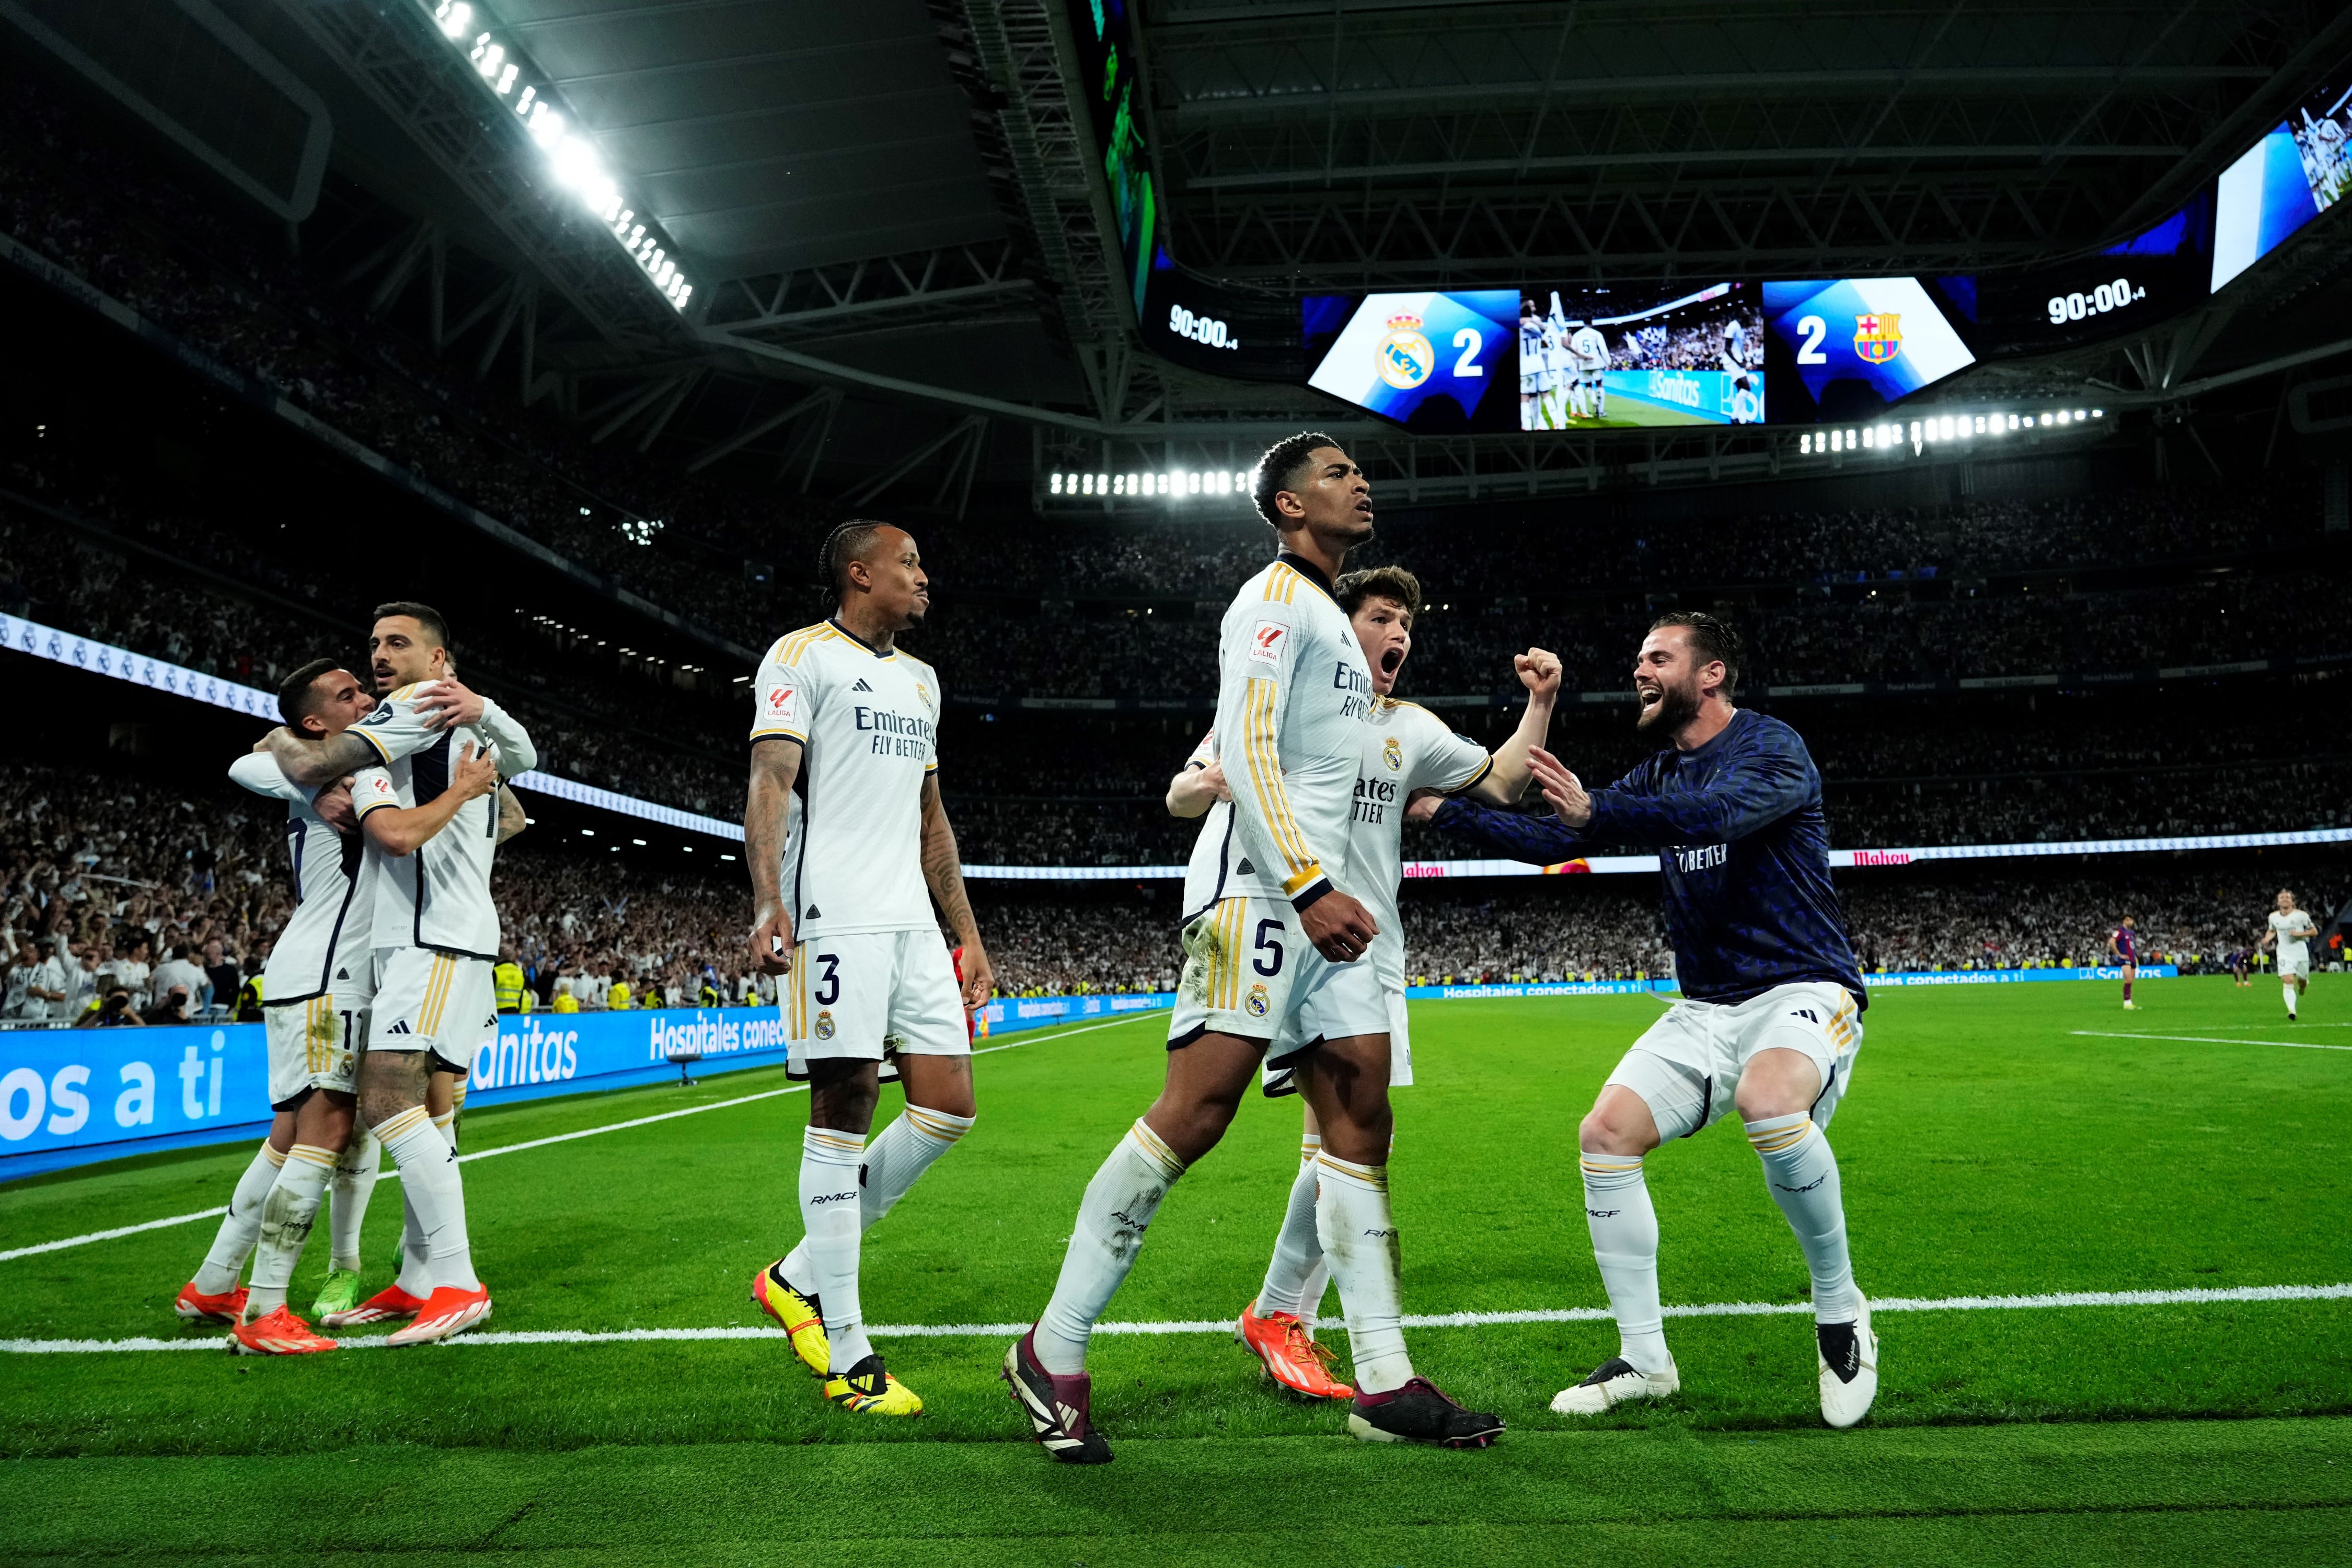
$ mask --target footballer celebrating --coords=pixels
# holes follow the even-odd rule
[[[780,637],[757,674],[745,832],[757,913],[749,945],[761,972],[778,975],[792,1071],[812,1084],[799,1184],[803,1240],[752,1280],[752,1299],[784,1329],[829,1403],[869,1415],[919,1416],[923,1402],[889,1373],[869,1342],[860,1303],[860,1239],[972,1125],[976,1113],[970,1063],[969,1013],[990,996],[993,976],[961,879],[956,842],[940,796],[936,741],[942,690],[931,667],[896,646],[896,637],[922,624],[929,591],[912,537],[890,524],[856,521],[835,529],[820,551],[819,567],[836,605],[832,617]],[[868,1143],[886,1050],[894,1055],[906,1110]],[[940,937],[933,900],[958,938],[962,980]]]
[[[1667,928],[1683,997],[1632,1046],[1579,1129],[1589,1231],[1621,1337],[1621,1352],[1552,1402],[1559,1414],[1597,1414],[1626,1400],[1672,1395],[1680,1380],[1663,1331],[1657,1277],[1658,1227],[1642,1163],[1665,1139],[1689,1136],[1735,1110],[1761,1163],[1769,1191],[1796,1234],[1811,1271],[1822,1415],[1832,1427],[1850,1427],[1868,1412],[1877,1387],[1877,1342],[1851,1268],[1838,1167],[1824,1131],[1851,1082],[1867,998],[1830,876],[1821,777],[1800,737],[1785,723],[1731,705],[1742,656],[1733,629],[1706,614],[1668,614],[1653,624],[1633,666],[1642,731],[1667,747],[1612,785],[1591,791],[1552,755],[1535,752],[1531,765],[1557,822],[1516,816],[1457,800],[1436,803],[1429,816],[1444,827],[1514,858],[1549,865],[1582,853],[1586,843],[1633,842],[1658,846]]]
[[[349,773],[375,898],[372,919],[376,986],[360,1080],[361,1117],[399,1166],[411,1235],[399,1279],[354,1309],[321,1315],[329,1327],[412,1318],[387,1340],[394,1347],[436,1342],[463,1331],[491,1315],[491,1295],[474,1270],[456,1146],[426,1104],[435,1073],[464,1073],[484,1035],[496,1029],[492,978],[500,929],[489,886],[496,848],[507,833],[499,780],[535,768],[538,754],[526,729],[497,706],[457,682],[446,623],[432,606],[405,601],[378,605],[370,645],[379,672],[400,681],[365,718],[341,733],[315,742],[282,728],[268,736],[270,752],[289,784],[312,789]]]
[[[1328,436],[1303,433],[1275,445],[1257,466],[1253,499],[1280,540],[1276,559],[1244,584],[1223,620],[1215,734],[1234,806],[1213,861],[1189,879],[1185,951],[1161,1095],[1125,1136],[1087,1186],[1055,1289],[1042,1316],[1006,1352],[1003,1374],[1042,1446],[1062,1462],[1106,1463],[1110,1447],[1092,1423],[1086,1355],[1091,1331],[1132,1266],[1152,1216],[1173,1183],[1219,1142],[1262,1062],[1292,1068],[1318,1123],[1317,1227],[1345,1308],[1357,1382],[1349,1426],[1359,1438],[1483,1447],[1503,1430],[1499,1419],[1465,1410],[1414,1372],[1403,1342],[1397,1235],[1388,1194],[1390,1017],[1377,973],[1367,955],[1380,923],[1347,886],[1363,881],[1349,861],[1349,824],[1376,693],[1362,647],[1333,593],[1347,551],[1372,534],[1370,490],[1360,468]],[[1486,763],[1460,766],[1447,782],[1466,785]]]
[[[1464,793],[1504,805],[1518,800],[1529,780],[1528,756],[1547,735],[1560,680],[1561,663],[1549,651],[1532,647],[1513,661],[1530,700],[1514,735],[1492,754],[1449,729],[1430,710],[1393,698],[1423,605],[1423,587],[1413,574],[1394,565],[1343,574],[1335,584],[1335,599],[1348,615],[1371,676],[1375,695],[1348,830],[1349,875],[1379,927],[1367,957],[1379,980],[1388,1012],[1391,1089],[1412,1084],[1402,922],[1398,904],[1405,804],[1419,792]],[[1351,1399],[1354,1390],[1329,1373],[1330,1352],[1314,1340],[1315,1317],[1329,1278],[1315,1221],[1322,1135],[1311,1104],[1305,1107],[1301,1158],[1263,1288],[1236,1321],[1236,1339],[1258,1357],[1269,1379],[1293,1393],[1309,1398]],[[1188,908],[1198,907],[1231,827],[1232,798],[1211,732],[1170,784],[1166,804],[1178,817],[1206,817],[1188,870]],[[1295,1070],[1268,1067],[1263,1091],[1270,1097],[1297,1093]]]
[[[232,763],[229,776],[243,787],[286,803],[296,908],[271,950],[264,973],[264,1017],[273,1123],[269,1136],[242,1181],[203,1267],[174,1303],[181,1317],[231,1322],[233,1347],[245,1353],[309,1353],[335,1349],[287,1306],[287,1287],[352,1129],[356,1103],[356,1062],[373,989],[370,931],[373,891],[362,876],[362,840],[351,833],[352,803],[343,780],[308,793],[291,786],[266,751],[255,751]],[[287,725],[320,739],[341,733],[376,706],[365,685],[330,658],[320,658],[295,670],[279,687],[279,710]],[[249,1249],[256,1255],[250,1289],[236,1289],[236,1276]]]

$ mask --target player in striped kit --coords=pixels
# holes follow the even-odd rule
[[[2135,918],[2126,914],[2117,928],[2112,931],[2108,942],[2109,954],[2121,967],[2122,989],[2122,1005],[2125,1010],[2137,1010],[2132,994],[2137,973],[2137,942]]]
[[[1503,805],[1517,800],[1529,778],[1528,756],[1547,736],[1562,672],[1557,656],[1534,647],[1513,661],[1530,700],[1514,735],[1492,754],[1451,730],[1429,710],[1392,698],[1423,602],[1420,580],[1401,567],[1385,566],[1345,574],[1335,583],[1335,596],[1349,620],[1369,667],[1376,693],[1349,826],[1349,865],[1379,926],[1368,959],[1379,979],[1388,1012],[1391,1089],[1413,1082],[1405,985],[1405,950],[1398,892],[1402,878],[1402,833],[1407,802],[1421,793],[1465,794]],[[1330,1275],[1317,1233],[1318,1164],[1323,1141],[1313,1106],[1305,1104],[1302,1153],[1264,1286],[1236,1321],[1235,1338],[1255,1353],[1274,1383],[1306,1398],[1349,1399],[1354,1391],[1330,1374],[1331,1352],[1314,1340],[1315,1318]],[[1230,829],[1231,796],[1211,731],[1171,784],[1167,802],[1174,816],[1206,818],[1194,852],[1196,863],[1213,857]],[[1262,1089],[1270,1098],[1298,1092],[1293,1069],[1268,1067]]]
[[[751,958],[762,973],[778,974],[793,1075],[808,1077],[812,1094],[798,1181],[803,1240],[751,1280],[752,1300],[783,1329],[828,1403],[864,1415],[920,1415],[922,1399],[888,1373],[863,1322],[861,1293],[862,1237],[975,1122],[968,1016],[991,995],[993,975],[962,881],[956,842],[939,793],[937,743],[942,687],[932,667],[896,645],[929,612],[929,586],[913,538],[890,524],[856,521],[834,530],[820,552],[820,568],[835,595],[834,616],[777,639],[757,672],[745,833],[756,908]],[[868,1142],[885,1057],[894,1058],[907,1108]],[[939,940],[940,915],[957,934],[960,960]]]
[[[410,1237],[400,1279],[352,1310],[323,1315],[328,1327],[410,1318],[387,1342],[398,1347],[446,1339],[488,1318],[493,1302],[473,1268],[455,1143],[426,1105],[433,1074],[465,1072],[480,1040],[496,1027],[491,973],[500,932],[489,886],[496,848],[514,825],[501,806],[499,780],[534,768],[538,756],[526,729],[493,703],[457,683],[446,620],[427,605],[399,601],[378,606],[370,642],[379,671],[403,681],[347,731],[315,744],[282,728],[268,737],[272,755],[291,784],[308,788],[349,773],[377,897],[373,915],[376,989],[360,1083],[362,1118],[400,1167]]]
[[[289,784],[265,750],[238,758],[228,773],[243,787],[285,802],[297,907],[273,947],[263,975],[272,1131],[242,1179],[202,1268],[181,1291],[174,1309],[184,1319],[231,1322],[233,1348],[249,1353],[305,1353],[335,1348],[287,1307],[287,1287],[338,1161],[351,1136],[356,1099],[356,1060],[373,989],[369,935],[373,901],[344,781],[307,792]],[[322,658],[296,669],[279,687],[279,709],[285,723],[316,738],[338,735],[368,713],[375,700],[357,677]],[[256,1254],[252,1284],[240,1289],[236,1281],[248,1252]]]
[[[1370,490],[1357,465],[1329,437],[1309,432],[1279,442],[1260,460],[1253,497],[1280,542],[1276,560],[1241,586],[1221,627],[1217,738],[1234,796],[1229,832],[1187,881],[1186,962],[1171,1023],[1165,1088],[1089,1182],[1053,1296],[1031,1330],[1008,1348],[1003,1373],[1037,1441],[1061,1462],[1107,1463],[1110,1447],[1092,1423],[1086,1357],[1090,1333],[1133,1264],[1148,1226],[1173,1182],[1219,1142],[1263,1060],[1293,1067],[1323,1131],[1317,1198],[1318,1230],[1347,1312],[1357,1383],[1348,1428],[1360,1438],[1483,1447],[1503,1430],[1498,1418],[1465,1410],[1413,1370],[1403,1339],[1398,1241],[1388,1193],[1390,1022],[1377,972],[1366,959],[1379,923],[1347,887],[1362,879],[1349,859],[1348,827],[1376,692],[1360,644],[1332,591],[1348,550],[1372,534]]]

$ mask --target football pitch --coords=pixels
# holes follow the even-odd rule
[[[1045,1303],[1086,1181],[1159,1084],[1164,1016],[998,1040],[978,1064],[979,1124],[866,1240],[864,1300],[878,1345],[929,1412],[894,1424],[831,1410],[747,1297],[751,1277],[796,1239],[795,1180],[806,1099],[774,1069],[474,1112],[464,1134],[474,1254],[498,1304],[486,1330],[445,1346],[266,1361],[219,1354],[220,1330],[181,1325],[169,1305],[211,1238],[211,1218],[23,1252],[223,1204],[248,1146],[153,1156],[0,1187],[0,1448],[9,1560],[299,1561],[898,1563],[1944,1563],[2344,1562],[2352,1510],[2352,979],[2322,975],[2291,1026],[2270,984],[2144,982],[2133,1014],[2104,983],[1882,992],[1834,1127],[1859,1281],[1877,1304],[1883,1387],[1869,1422],[1845,1434],[1820,1426],[1803,1263],[1735,1124],[1666,1147],[1650,1160],[1680,1397],[1589,1422],[1550,1415],[1550,1395],[1616,1350],[1581,1216],[1575,1124],[1604,1075],[1661,1005],[1643,996],[1417,1004],[1415,1088],[1398,1093],[1393,1180],[1410,1313],[1419,1369],[1512,1428],[1490,1451],[1454,1453],[1352,1443],[1339,1412],[1277,1399],[1223,1328],[1257,1286],[1297,1157],[1297,1101],[1250,1100],[1223,1144],[1174,1188],[1092,1354],[1096,1411],[1118,1458],[1095,1470],[1051,1464],[994,1379],[1005,1343]],[[387,1182],[368,1218],[369,1289],[380,1286],[401,1205]],[[326,1267],[322,1225],[292,1295],[304,1308]]]

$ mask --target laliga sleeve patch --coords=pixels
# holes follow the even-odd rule
[[[1279,666],[1291,628],[1278,622],[1262,620],[1254,629],[1247,657],[1250,661],[1270,666]]]
[[[362,815],[380,806],[397,806],[399,803],[396,789],[388,774],[380,769],[367,769],[355,775],[351,788],[356,812]]]
[[[762,688],[760,700],[760,727],[764,730],[786,729],[798,730],[802,727],[803,700],[799,682],[771,684]]]

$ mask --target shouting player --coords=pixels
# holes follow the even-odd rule
[[[2310,970],[2308,942],[2319,930],[2308,913],[2299,909],[2294,892],[2281,889],[2275,900],[2276,909],[2267,917],[2267,929],[2260,939],[2260,946],[2266,950],[2274,948],[2287,1017],[2292,1022],[2297,1020],[2299,997],[2307,987]]]
[[[372,994],[371,892],[363,878],[348,790],[341,778],[312,793],[293,788],[266,752],[240,757],[228,772],[238,784],[285,802],[297,907],[270,952],[263,977],[272,1131],[239,1185],[205,1264],[181,1293],[175,1307],[182,1317],[231,1322],[235,1349],[250,1353],[302,1353],[335,1348],[286,1306],[287,1287],[339,1158],[350,1139],[356,1100],[356,1060]],[[373,710],[374,700],[356,677],[322,658],[296,669],[279,687],[279,710],[287,725],[320,739],[341,733]],[[240,1289],[236,1279],[248,1252],[256,1254],[252,1284]]]
[[[1350,622],[1371,675],[1375,696],[1348,831],[1349,872],[1379,928],[1367,959],[1379,979],[1388,1012],[1391,1089],[1411,1086],[1412,1075],[1405,991],[1405,950],[1398,900],[1405,805],[1419,792],[1465,793],[1503,805],[1517,801],[1528,786],[1529,753],[1547,735],[1560,680],[1560,661],[1547,650],[1531,648],[1513,661],[1530,699],[1517,731],[1491,757],[1474,742],[1453,732],[1430,710],[1391,696],[1412,644],[1412,626],[1423,606],[1422,584],[1412,574],[1398,566],[1345,574],[1335,583],[1335,597]],[[1315,1319],[1329,1277],[1316,1224],[1320,1129],[1311,1104],[1304,1107],[1302,1155],[1264,1286],[1236,1321],[1236,1339],[1257,1355],[1269,1379],[1308,1398],[1349,1399],[1354,1391],[1330,1375],[1330,1352],[1314,1341]],[[1169,786],[1168,809],[1180,817],[1207,816],[1188,868],[1187,908],[1205,903],[1231,825],[1231,795],[1211,731]],[[1265,1090],[1269,1097],[1297,1092],[1295,1071],[1268,1068]]]
[[[889,1373],[869,1341],[860,1306],[860,1238],[975,1121],[968,1017],[992,992],[992,971],[962,884],[956,842],[940,796],[936,744],[942,690],[931,667],[896,646],[896,637],[922,625],[930,598],[914,540],[894,525],[856,521],[834,530],[820,552],[819,567],[836,605],[831,618],[778,638],[758,671],[745,828],[756,906],[750,952],[761,972],[785,976],[780,987],[793,1072],[811,1079],[810,1111],[798,1184],[803,1240],[752,1279],[752,1299],[788,1332],[794,1352],[821,1382],[822,1397],[847,1410],[877,1415],[919,1416],[923,1402]],[[868,1144],[887,1043],[904,1089],[907,1109]],[[934,900],[961,947],[962,990],[932,909]]]
[[[1276,559],[1244,584],[1223,620],[1216,733],[1234,806],[1208,884],[1190,909],[1163,1092],[1102,1164],[1086,1190],[1055,1289],[1042,1316],[1006,1352],[1003,1374],[1039,1441],[1058,1461],[1104,1463],[1111,1450],[1091,1421],[1086,1356],[1090,1332],[1131,1268],[1151,1218],[1174,1181],[1218,1142],[1263,1060],[1292,1068],[1321,1129],[1317,1226],[1346,1311],[1357,1382],[1349,1429],[1360,1438],[1483,1447],[1503,1429],[1496,1417],[1465,1411],[1414,1372],[1403,1342],[1397,1235],[1388,1195],[1390,1021],[1377,971],[1365,957],[1381,927],[1347,885],[1365,885],[1349,858],[1349,824],[1376,692],[1359,637],[1332,594],[1348,550],[1372,534],[1370,490],[1357,465],[1327,436],[1302,433],[1275,445],[1259,463],[1252,493],[1280,542]]]
[[[426,1103],[433,1074],[465,1072],[481,1038],[496,1027],[492,975],[500,931],[489,886],[496,847],[511,826],[496,799],[500,778],[534,768],[538,755],[526,730],[495,704],[457,683],[446,620],[427,605],[402,601],[377,606],[370,649],[379,671],[401,680],[369,715],[342,733],[314,744],[281,728],[269,736],[271,753],[290,783],[307,789],[349,773],[376,892],[373,917],[376,990],[360,1080],[362,1119],[400,1167],[411,1244],[395,1283],[351,1310],[322,1315],[328,1327],[413,1318],[387,1342],[396,1347],[446,1339],[489,1317],[492,1299],[473,1268],[455,1142]]]
[[[1663,1331],[1657,1278],[1658,1225],[1643,1176],[1643,1157],[1666,1139],[1689,1136],[1735,1109],[1761,1163],[1769,1191],[1796,1234],[1811,1274],[1822,1415],[1832,1427],[1851,1426],[1868,1411],[1877,1386],[1877,1347],[1867,1304],[1852,1278],[1838,1168],[1824,1130],[1850,1084],[1867,998],[1830,877],[1821,777],[1801,739],[1783,722],[1731,705],[1742,654],[1732,628],[1706,614],[1668,614],[1654,623],[1633,666],[1642,731],[1667,747],[1612,785],[1591,791],[1549,752],[1535,752],[1531,766],[1558,822],[1519,817],[1456,800],[1437,803],[1431,816],[1437,824],[1519,859],[1550,865],[1583,853],[1588,843],[1631,842],[1658,846],[1667,927],[1683,998],[1634,1042],[1579,1129],[1589,1229],[1621,1336],[1621,1352],[1552,1402],[1559,1414],[1598,1414],[1624,1400],[1671,1396],[1680,1381]]]

